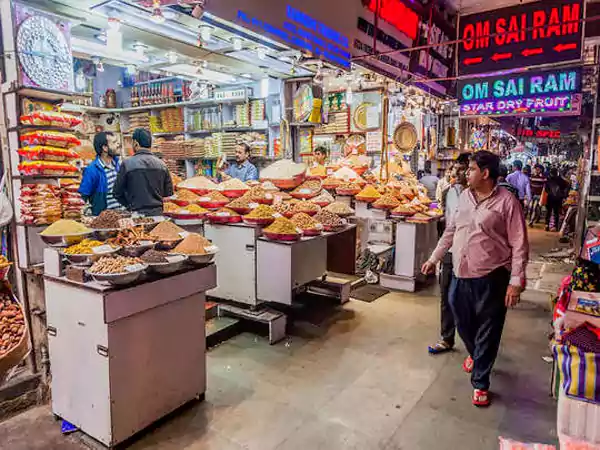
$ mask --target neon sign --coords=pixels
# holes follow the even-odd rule
[[[554,71],[523,73],[487,78],[464,79],[459,81],[458,86],[459,107],[463,115],[502,115],[506,114],[525,115],[541,115],[554,113],[565,114],[574,114],[580,107],[581,93],[581,68],[574,68]]]
[[[379,0],[379,17],[395,27],[413,40],[417,38],[419,23],[419,15],[405,5],[401,0]],[[371,12],[376,13],[378,0],[370,0],[367,6]]]
[[[581,59],[582,26],[580,22],[583,16],[583,7],[582,0],[546,0],[537,2],[461,17],[459,35],[462,40],[459,50],[459,64],[460,74],[480,73],[488,71],[495,71],[513,68],[576,60]]]
[[[237,11],[237,19],[246,26],[250,25],[270,35],[295,47],[311,53],[318,58],[322,58],[346,69],[350,68],[351,55],[348,50],[349,43],[348,38],[299,10],[288,5],[286,11],[287,19],[283,24],[283,29],[251,15],[241,10]]]
[[[538,138],[549,139],[559,139],[561,136],[561,130],[545,130],[537,129],[539,130],[525,129],[520,129],[517,134],[517,136],[524,137]]]

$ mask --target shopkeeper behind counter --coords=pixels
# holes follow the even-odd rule
[[[251,149],[249,145],[245,143],[241,143],[236,146],[236,162],[230,165],[228,162],[223,162],[225,169],[222,173],[224,179],[232,178],[236,178],[244,182],[252,180],[258,180],[258,170],[249,160],[251,152]]]
[[[115,185],[114,194],[118,201],[129,210],[148,216],[155,216],[162,215],[163,205],[163,198],[173,195],[173,186],[170,174],[164,162],[151,152],[152,136],[148,130],[137,128],[132,135],[134,155],[123,161]]]

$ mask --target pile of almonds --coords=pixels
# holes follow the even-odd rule
[[[25,331],[25,320],[22,312],[19,306],[10,299],[7,294],[2,294],[0,297],[0,357],[2,357],[16,346],[20,341]]]

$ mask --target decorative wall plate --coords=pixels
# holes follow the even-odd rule
[[[401,152],[412,152],[418,140],[417,131],[414,125],[408,122],[404,122],[399,125],[394,129],[393,139],[394,144],[397,150]]]
[[[40,15],[35,15],[24,20],[19,27],[17,35],[17,50],[22,69],[31,80],[41,88],[60,90],[69,85],[69,81],[72,76],[72,57],[69,45],[64,34],[52,20]]]

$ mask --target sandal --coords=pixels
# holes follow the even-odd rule
[[[483,390],[475,389],[473,395],[472,402],[474,406],[481,407],[486,407],[490,406],[490,398],[489,393],[487,390]]]
[[[462,366],[463,370],[467,373],[472,373],[474,364],[474,362],[471,356],[468,356],[464,361]]]
[[[435,355],[448,352],[453,350],[453,346],[451,345],[447,342],[443,340],[439,340],[435,345],[431,346],[428,347],[428,352],[433,355]]]

